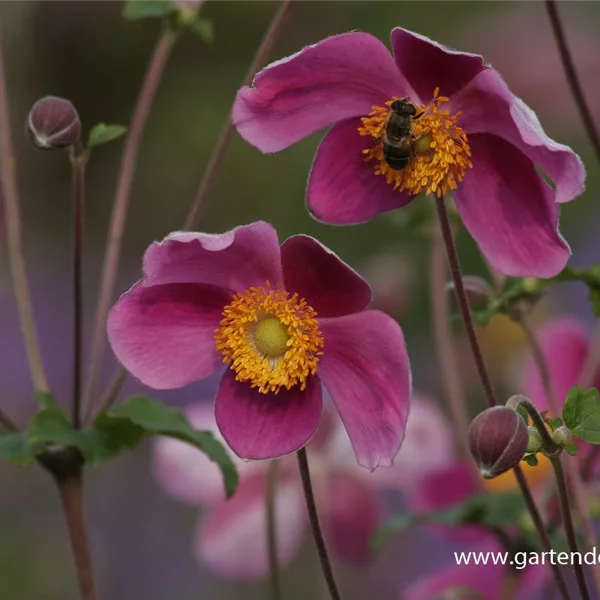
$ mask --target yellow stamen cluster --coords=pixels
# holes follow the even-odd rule
[[[254,287],[235,295],[231,303],[225,307],[219,329],[215,333],[216,348],[223,356],[223,363],[230,363],[230,368],[236,372],[235,380],[248,382],[262,393],[278,393],[283,386],[288,390],[299,384],[301,391],[305,389],[308,376],[315,374],[324,343],[316,318],[317,312],[295,293],[291,296],[285,290],[272,288],[268,281],[265,287]]]
[[[393,185],[395,189],[417,195],[423,192],[427,194],[435,194],[439,197],[457,188],[458,182],[462,181],[466,171],[472,167],[470,149],[466,133],[458,124],[459,113],[451,114],[449,110],[440,108],[450,99],[439,95],[439,88],[435,89],[433,100],[428,104],[417,107],[417,113],[424,113],[419,119],[413,119],[413,153],[406,168],[399,171],[393,169],[386,163],[381,142],[392,103],[399,98],[394,98],[385,103],[385,107],[375,106],[369,116],[361,118],[363,124],[358,130],[360,135],[373,137],[376,143],[363,151],[366,162],[373,162],[375,174],[384,176],[388,184]]]

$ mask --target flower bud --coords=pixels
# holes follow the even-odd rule
[[[470,305],[472,309],[481,309],[487,306],[493,294],[492,289],[488,282],[482,278],[477,276],[470,276],[468,275],[463,277],[463,283]],[[451,293],[454,299],[454,282],[448,282],[445,288],[448,293]]]
[[[552,438],[555,443],[562,447],[568,446],[573,443],[573,436],[571,431],[564,425],[562,425],[555,430],[551,435]]]
[[[81,136],[81,123],[77,111],[71,102],[65,99],[54,96],[46,96],[35,103],[28,116],[27,123],[27,129],[29,136],[36,147],[46,150],[66,148],[78,142]]]
[[[536,427],[532,426],[528,427],[529,436],[529,440],[527,450],[527,452],[535,453],[541,450],[543,445],[543,441],[541,435]]]
[[[528,447],[529,435],[527,426],[519,414],[513,409],[503,406],[496,406],[486,410],[478,415],[472,422],[469,429],[469,448],[484,478],[489,479],[493,478],[516,466],[522,458]]]

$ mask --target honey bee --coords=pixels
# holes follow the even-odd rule
[[[400,171],[407,167],[410,158],[414,152],[413,146],[415,139],[413,135],[413,121],[421,117],[425,112],[418,113],[415,105],[411,103],[408,97],[396,100],[391,104],[389,114],[384,125],[382,138],[383,155],[386,162],[392,169]]]

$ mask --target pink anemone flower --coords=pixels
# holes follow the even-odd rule
[[[302,235],[292,236],[280,246],[275,229],[266,222],[258,222],[221,234],[178,232],[147,248],[143,262],[144,278],[122,295],[108,316],[108,334],[113,350],[123,365],[147,386],[157,389],[179,388],[217,372],[223,362],[228,366],[221,380],[215,402],[216,422],[226,442],[243,459],[270,459],[291,453],[303,447],[316,430],[322,411],[322,382],[327,388],[347,430],[359,464],[369,469],[391,465],[403,441],[411,394],[411,373],[402,330],[392,318],[376,310],[367,310],[372,292],[364,279],[315,239]]]
[[[512,570],[509,563],[514,559],[500,542],[496,534],[478,525],[430,526],[448,547],[449,562],[440,568],[424,575],[404,588],[401,596],[403,600],[429,600],[433,598],[479,598],[483,600],[502,600],[506,595],[501,584],[509,577],[517,579],[516,591],[513,597],[517,600],[527,600],[548,581],[548,571],[546,567],[534,566]],[[464,462],[455,462],[452,466],[428,473],[417,481],[409,497],[410,506],[418,513],[433,512],[454,507],[480,491],[472,466]],[[468,564],[458,562],[461,553],[475,555],[480,562],[476,564],[474,559]]]
[[[585,171],[581,160],[571,149],[548,138],[533,111],[511,92],[501,77],[477,55],[451,50],[425,37],[397,27],[391,33],[393,56],[379,39],[360,31],[329,37],[285,59],[273,63],[257,74],[252,85],[238,91],[232,119],[242,137],[265,153],[278,152],[324,127],[332,126],[317,151],[309,177],[307,192],[308,208],[317,219],[330,224],[353,224],[367,221],[378,214],[407,205],[421,192],[441,196],[453,191],[460,216],[491,265],[507,275],[551,277],[565,266],[571,251],[558,230],[559,204],[572,200],[584,190]],[[388,120],[396,114],[395,100],[407,98],[418,118],[410,118],[402,147],[409,157],[403,169],[389,165],[384,149]],[[545,173],[555,184],[551,188],[538,171]]]
[[[449,463],[452,452],[452,438],[444,432],[442,412],[432,401],[420,394],[415,394],[406,428],[406,438],[393,468],[380,469],[371,473],[358,466],[351,456],[349,439],[341,421],[327,404],[318,430],[308,445],[311,473],[322,524],[333,554],[339,560],[354,565],[365,565],[372,556],[369,541],[383,514],[379,491],[414,486],[416,478]],[[163,437],[155,443],[154,471],[159,484],[175,499],[205,509],[194,537],[194,554],[199,563],[207,565],[224,578],[239,580],[265,578],[268,574],[268,564],[265,509],[268,463],[264,461],[245,461],[235,458],[241,482],[233,498],[226,500],[218,467],[202,454],[187,444]],[[298,553],[308,525],[300,479],[295,461],[287,456],[278,461],[275,494],[276,529],[278,556],[283,567],[288,566]],[[196,428],[213,431],[217,439],[222,439],[216,429],[214,411],[210,403],[198,402],[185,409],[189,420]],[[408,464],[413,468],[407,476],[405,468]]]

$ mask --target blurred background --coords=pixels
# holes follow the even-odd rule
[[[63,152],[43,153],[27,143],[23,128],[30,107],[46,93],[66,97],[75,104],[86,131],[98,121],[127,125],[159,28],[158,20],[123,21],[121,2],[1,1],[0,13],[20,189],[26,255],[40,339],[52,390],[58,398],[69,398],[71,357],[70,260],[70,167]],[[391,28],[399,25],[460,49],[482,54],[537,113],[550,136],[575,148],[588,166],[588,190],[583,197],[562,209],[562,231],[574,249],[573,265],[590,265],[600,258],[598,171],[564,78],[543,5],[537,2],[414,2],[370,1],[298,1],[270,58],[280,58],[332,34],[360,28],[387,42]],[[121,294],[140,276],[141,255],[148,244],[181,227],[222,124],[267,25],[278,7],[277,1],[207,1],[201,13],[214,22],[215,40],[210,45],[188,32],[178,42],[161,83],[143,139],[133,191],[117,289]],[[431,334],[427,275],[428,242],[421,232],[403,227],[398,215],[387,215],[355,228],[334,228],[314,222],[305,210],[303,190],[320,133],[277,155],[265,156],[235,136],[202,216],[202,231],[219,232],[260,218],[273,222],[282,238],[303,231],[320,239],[371,280],[380,306],[398,318],[404,329],[413,364],[415,387],[443,402]],[[90,533],[101,598],[110,599],[181,600],[267,597],[267,584],[226,582],[195,561],[190,548],[199,510],[170,500],[152,477],[150,443],[128,454],[89,472],[86,483]],[[0,598],[4,600],[76,600],[76,581],[57,495],[47,475],[35,466],[26,470],[2,464],[0,468]],[[86,346],[88,350],[101,262],[123,140],[96,149],[89,165],[85,262]],[[23,426],[35,410],[4,251],[0,253],[0,405]],[[402,579],[413,579],[433,553],[425,534],[398,540],[365,569],[338,568],[348,598],[398,597]],[[600,119],[600,6],[596,3],[570,1],[559,6],[594,116]],[[523,340],[511,325],[499,318],[482,334],[498,385],[507,393],[513,392]],[[309,539],[285,576],[286,598],[315,598],[323,586]],[[565,284],[542,301],[540,319],[557,312],[572,312],[591,324],[593,320],[582,288]],[[177,392],[153,394],[178,405],[211,397],[215,382],[204,382]],[[459,242],[466,273],[486,273],[472,242],[462,233]],[[463,366],[474,413],[483,405],[466,351]],[[102,380],[107,383],[117,364],[107,351]],[[129,381],[127,391],[140,390],[140,385]]]

